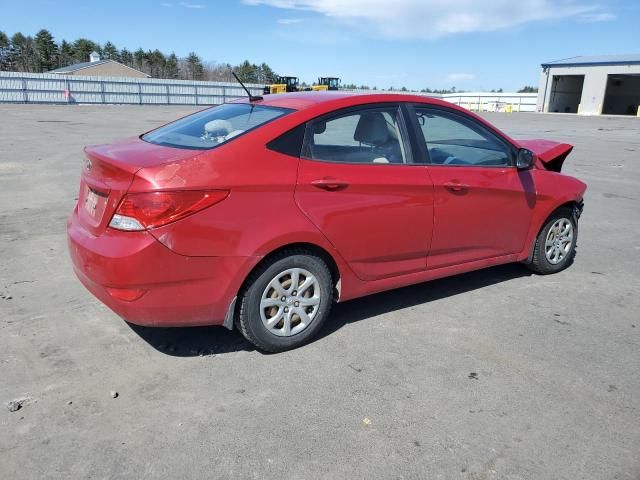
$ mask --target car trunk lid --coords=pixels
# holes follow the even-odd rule
[[[78,215],[84,227],[93,235],[100,235],[106,228],[114,212],[123,196],[127,191],[132,182],[136,172],[145,167],[176,161],[186,158],[195,156],[203,152],[165,147],[145,142],[138,138],[134,138],[107,145],[88,146],[84,149],[85,161],[81,176],[80,188],[78,202]]]

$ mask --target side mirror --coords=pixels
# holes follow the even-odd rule
[[[533,167],[535,162],[535,158],[534,153],[527,149],[521,148],[518,152],[516,160],[516,165],[517,169],[521,170],[525,170],[529,169]]]

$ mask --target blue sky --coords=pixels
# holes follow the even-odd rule
[[[269,63],[278,73],[295,75],[309,83],[319,76],[339,76],[346,82],[380,87],[445,88],[453,86],[464,90],[502,88],[508,91],[527,85],[537,85],[541,62],[579,55],[640,53],[640,2],[636,0],[599,1],[583,0],[187,0],[113,0],[109,1],[75,0],[0,0],[0,29],[10,35],[18,31],[34,35],[40,28],[48,28],[58,41],[86,37],[102,43],[110,40],[120,48],[158,49],[182,56],[193,50],[206,61],[238,63],[245,59]]]

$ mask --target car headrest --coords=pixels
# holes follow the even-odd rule
[[[207,134],[214,136],[225,136],[234,130],[233,125],[229,121],[222,119],[218,119],[207,122],[204,126],[204,129]]]
[[[326,121],[317,121],[313,123],[313,134],[321,134],[325,132],[326,130]]]
[[[354,133],[354,140],[371,145],[378,146],[383,145],[389,141],[389,132],[385,118],[381,112],[368,112],[361,115]]]

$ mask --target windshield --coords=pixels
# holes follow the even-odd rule
[[[202,111],[176,121],[145,134],[142,139],[147,142],[165,146],[189,149],[210,149],[220,145],[244,133],[290,112],[292,110],[287,109],[248,104],[225,104],[220,106]]]

